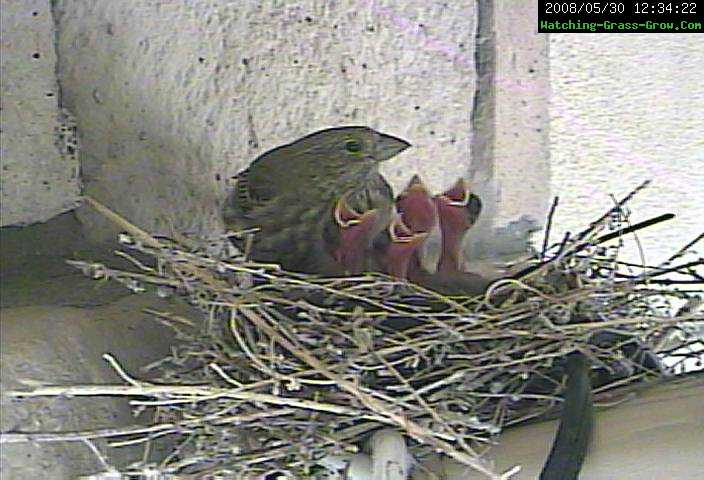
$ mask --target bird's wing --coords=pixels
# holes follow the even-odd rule
[[[257,169],[248,168],[240,173],[235,177],[236,181],[234,189],[234,199],[241,210],[245,214],[258,207],[262,207],[276,196],[276,186],[265,179],[257,178]]]
[[[298,141],[291,144],[286,144],[263,153],[252,162],[249,166],[234,177],[235,182],[233,190],[228,197],[228,202],[234,213],[246,217],[254,210],[264,207],[278,196],[294,188],[301,180],[299,173],[305,170],[305,166],[301,164],[306,158],[302,149],[298,147]]]

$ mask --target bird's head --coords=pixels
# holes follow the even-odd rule
[[[382,263],[386,273],[392,276],[403,279],[407,277],[408,270],[411,258],[415,252],[419,249],[425,240],[428,234],[427,232],[413,232],[403,221],[401,215],[396,215],[389,225],[385,244],[382,248],[383,254],[383,259]]]
[[[442,194],[436,196],[434,199],[440,219],[441,227],[444,235],[451,234],[461,234],[475,224],[482,210],[482,203],[478,196],[470,192],[469,187],[464,179],[460,178],[453,186]]]
[[[354,274],[361,272],[364,268],[365,262],[372,236],[375,235],[375,227],[379,219],[379,213],[375,208],[361,213],[355,211],[349,204],[343,195],[336,203],[332,213],[337,233],[335,240],[326,240],[332,243],[332,257],[348,272]]]
[[[382,133],[365,126],[346,126],[326,129],[308,135],[284,147],[294,156],[302,160],[301,168],[308,168],[316,173],[321,179],[328,178],[356,180],[360,175],[366,175],[371,170],[375,169],[379,163],[392,158],[409,147],[410,143],[394,136]]]
[[[379,132],[369,127],[363,126],[342,126],[321,130],[308,135],[290,145],[298,144],[301,152],[313,153],[320,152],[329,153],[334,152],[340,157],[350,161],[366,159],[372,159],[377,162],[388,160],[409,147],[410,143],[397,137]]]
[[[405,225],[414,233],[425,232],[431,231],[436,225],[438,221],[438,216],[436,206],[428,190],[418,175],[414,175],[405,189],[398,196],[395,201],[396,207]]]

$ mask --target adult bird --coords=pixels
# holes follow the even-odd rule
[[[378,172],[378,164],[395,156],[410,146],[405,140],[362,126],[346,126],[321,130],[260,155],[246,170],[237,175],[234,189],[224,202],[223,217],[227,228],[234,231],[256,228],[251,250],[251,258],[257,261],[278,263],[287,270],[324,274],[344,274],[349,270],[335,258],[334,251],[344,248],[345,226],[337,223],[345,218],[335,216],[343,196],[350,209],[360,215],[373,209],[376,220],[372,224],[367,216],[363,224],[368,231],[364,236],[369,238],[368,242],[387,227],[393,208],[391,189]]]

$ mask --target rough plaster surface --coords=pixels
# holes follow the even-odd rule
[[[528,232],[538,229],[544,222],[550,195],[549,169],[547,100],[549,96],[549,68],[547,52],[547,36],[536,33],[537,0],[521,2],[482,0],[478,2],[483,27],[477,42],[484,47],[479,56],[479,89],[473,114],[474,131],[472,157],[469,174],[473,187],[483,201],[483,213],[477,225],[469,231],[465,243],[471,269],[476,257],[493,259],[512,256],[525,249]]]
[[[661,226],[652,227],[640,235],[647,263],[660,262],[702,232],[704,177],[704,98],[704,52],[701,35],[629,34],[597,35],[560,34],[550,36],[550,49],[552,96],[550,104],[551,128],[550,143],[554,193],[560,196],[560,205],[555,220],[555,240],[561,238],[561,232],[579,229],[613,205],[609,193],[621,197],[644,180],[653,179],[652,187],[639,195],[631,204],[633,222],[666,212],[677,213],[677,219]],[[637,245],[629,238],[625,252],[632,261],[640,258]]]
[[[502,141],[500,165],[492,160],[496,116],[482,110],[475,117],[478,134],[488,141],[478,146],[482,159],[469,153],[472,145],[471,123],[475,88],[475,2],[346,0],[338,2],[241,2],[226,4],[215,2],[164,3],[142,2],[82,2],[66,0],[57,3],[60,60],[59,71],[66,106],[77,115],[82,141],[82,165],[86,190],[135,223],[157,233],[169,233],[170,228],[206,234],[220,228],[219,203],[224,196],[225,180],[262,152],[317,129],[339,124],[365,124],[407,138],[415,146],[381,168],[398,191],[416,171],[438,192],[461,175],[470,176],[489,206],[518,198],[520,207],[512,206],[502,219],[515,219],[515,210],[541,217],[547,193],[535,190],[522,174],[527,162],[545,163],[545,146],[532,133],[537,125],[510,116],[516,104],[520,113],[545,109],[543,90],[533,87],[536,77],[548,78],[541,57],[546,40],[533,34],[532,19],[501,26],[514,32],[501,38],[499,48],[512,52],[500,78],[518,75],[529,88],[489,97],[489,102],[504,102],[502,122],[507,119],[511,135],[522,135],[521,144]],[[88,209],[81,209],[80,217],[106,238],[105,224]],[[528,114],[545,131],[545,116]],[[506,5],[500,15],[510,15]],[[489,210],[486,219],[496,220]],[[528,69],[537,62],[541,68]]]
[[[536,33],[536,23],[537,1],[519,2],[505,2],[497,2],[496,21],[497,44],[495,89],[497,98],[496,105],[496,125],[494,157],[498,198],[501,208],[497,210],[497,223],[504,223],[528,214],[542,225],[548,206],[550,191],[550,170],[548,148],[548,100],[550,91],[547,35]]]
[[[2,160],[2,171],[0,177],[0,225],[18,225],[44,221],[62,212],[75,208],[79,194],[78,161],[73,150],[70,120],[64,118],[58,106],[59,91],[55,75],[56,55],[54,44],[54,26],[48,0],[1,0],[0,39],[2,53],[0,57],[0,156]]]
[[[179,230],[203,233],[219,228],[219,201],[223,196],[226,179],[262,152],[322,127],[343,124],[365,124],[406,138],[415,145],[383,169],[397,188],[419,170],[435,190],[445,186],[467,171],[469,162],[470,118],[474,88],[473,62],[474,2],[344,0],[337,2],[174,2],[108,1],[88,2],[64,0],[57,3],[56,11],[59,28],[59,78],[63,89],[65,106],[76,114],[82,145],[82,166],[86,190],[138,224],[157,233],[168,233],[171,223]],[[80,214],[92,225],[100,225],[87,210]]]

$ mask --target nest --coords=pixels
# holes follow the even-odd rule
[[[559,411],[563,386],[562,358],[575,349],[588,356],[606,380],[595,384],[597,396],[619,387],[660,379],[665,374],[642,359],[644,355],[668,356],[671,366],[702,355],[695,345],[698,298],[686,285],[704,280],[695,270],[702,259],[689,261],[696,238],[660,266],[630,265],[618,260],[619,247],[604,247],[603,242],[633,230],[634,226],[604,234],[615,216],[621,216],[629,196],[579,234],[567,237],[516,268],[517,276],[495,282],[482,297],[450,297],[378,274],[343,278],[320,278],[282,271],[275,265],[254,264],[232,249],[228,241],[196,245],[183,239],[155,239],[93,201],[89,201],[129,232],[120,238],[136,268],[132,271],[115,270],[101,264],[71,262],[93,278],[117,280],[136,292],[149,290],[161,295],[182,295],[208,315],[204,326],[160,311],[154,317],[174,329],[180,340],[169,357],[147,367],[155,379],[148,382],[130,377],[113,358],[107,357],[126,382],[118,386],[43,387],[18,395],[127,395],[137,407],[155,407],[154,425],[113,431],[107,436],[117,445],[151,442],[166,435],[176,439],[177,447],[158,465],[137,464],[123,472],[134,475],[148,468],[163,474],[193,474],[195,478],[249,478],[275,471],[293,478],[340,478],[320,462],[324,457],[354,453],[367,436],[382,427],[397,429],[407,437],[410,450],[418,460],[431,453],[442,453],[492,478],[505,478],[481,458],[505,427]]]

